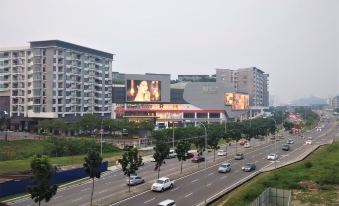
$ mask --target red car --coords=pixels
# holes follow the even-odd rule
[[[197,163],[205,161],[205,158],[201,156],[194,156],[191,161],[194,163]]]

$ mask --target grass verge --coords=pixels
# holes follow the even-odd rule
[[[312,204],[339,205],[339,190],[339,164],[338,160],[339,154],[339,143],[334,143],[334,144],[321,147],[303,161],[275,170],[277,171],[268,172],[261,174],[230,193],[224,196],[216,202],[211,205],[216,206],[230,206],[234,205],[239,206],[247,206],[254,200],[268,187],[287,189],[291,189],[293,192],[293,200],[296,204]]]

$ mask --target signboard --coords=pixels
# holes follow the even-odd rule
[[[126,84],[126,90],[127,88],[126,95],[126,100],[130,102],[156,102],[161,101],[161,83],[160,81],[150,80],[127,80]]]

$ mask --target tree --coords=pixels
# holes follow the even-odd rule
[[[83,165],[83,166],[85,170],[89,175],[92,180],[92,190],[91,195],[90,206],[92,206],[92,201],[94,189],[94,178],[100,178],[101,173],[100,168],[100,166],[102,162],[102,158],[99,153],[98,151],[93,150],[89,150],[87,156],[86,158],[85,156],[85,161]]]
[[[57,190],[57,185],[50,185],[49,182],[53,174],[53,169],[49,161],[47,156],[36,155],[38,156],[34,156],[30,164],[33,176],[31,177],[32,181],[32,185],[28,187],[28,192],[30,193],[31,197],[34,201],[39,203],[39,206],[42,200],[45,200],[45,202],[49,202],[50,199],[56,194]]]
[[[141,165],[142,163],[142,157],[139,155],[138,157],[138,152],[137,148],[129,148],[129,150],[123,154],[122,159],[120,159],[117,161],[121,164],[124,175],[128,176],[130,183],[130,175],[136,172]],[[130,191],[130,184],[128,184],[129,186],[129,193]]]
[[[187,140],[180,140],[177,145],[177,149],[176,147],[175,152],[177,153],[177,157],[180,162],[181,162],[181,168],[180,175],[182,172],[183,161],[186,161],[187,158],[187,154],[190,149],[191,145]]]
[[[154,152],[153,157],[155,160],[156,165],[155,166],[155,170],[158,170],[158,177],[159,179],[160,172],[160,168],[163,163],[165,158],[168,156],[170,148],[169,147],[167,143],[163,141],[158,141],[157,140],[156,145],[154,148],[155,154]]]

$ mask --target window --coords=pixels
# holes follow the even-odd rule
[[[195,118],[195,117],[194,113],[184,113],[183,116],[185,118]]]
[[[207,113],[197,113],[197,118],[207,118]]]
[[[210,113],[209,116],[211,118],[220,118],[220,113]]]

